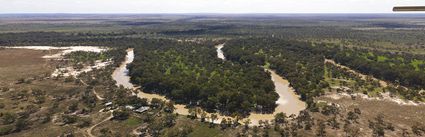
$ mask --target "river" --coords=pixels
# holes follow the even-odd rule
[[[134,50],[132,49],[128,49],[127,52],[126,58],[124,62],[113,72],[112,76],[115,81],[117,86],[121,86],[121,84],[124,88],[133,89],[134,87],[132,83],[130,83],[130,78],[128,75],[129,71],[127,68],[127,66],[128,64],[133,62],[134,58]]]
[[[276,88],[276,92],[278,93],[280,97],[276,102],[279,105],[275,108],[275,112],[272,114],[263,114],[251,113],[250,116],[242,120],[250,119],[252,123],[249,125],[259,125],[257,121],[264,120],[268,120],[270,121],[274,119],[274,115],[280,112],[285,112],[288,116],[292,114],[298,115],[300,111],[306,109],[306,104],[300,100],[298,95],[296,95],[293,89],[289,86],[289,82],[278,75],[274,71],[265,69],[270,72],[274,83]],[[141,98],[145,98],[149,100],[156,98],[161,99],[165,101],[170,101],[163,96],[156,94],[151,94],[145,93],[139,90],[140,88],[134,86],[130,81],[130,77],[128,76],[128,72],[127,65],[132,62],[133,62],[134,58],[134,49],[128,49],[127,51],[126,60],[113,72],[112,77],[116,82],[117,86],[122,86],[129,89],[138,90],[137,96]],[[189,115],[189,112],[185,105],[180,105],[175,105],[175,112],[182,115]],[[218,55],[217,53],[218,58],[225,60],[225,57],[221,49],[224,47],[224,43],[216,46]],[[213,122],[216,123],[220,123],[222,118],[231,118],[231,117],[220,115],[216,113],[218,115],[218,119]],[[211,116],[211,113],[207,113],[207,117]],[[208,118],[207,121],[211,121]]]
[[[130,81],[130,76],[128,75],[129,71],[126,66],[134,61],[135,54],[134,56],[134,49],[128,49],[125,61],[116,69],[114,71],[112,75],[112,78],[116,81],[116,85],[118,86],[122,86],[125,88],[134,90],[138,91],[136,95],[140,98],[145,98],[149,100],[153,100],[151,99],[156,98],[166,101],[170,101],[163,96],[156,94],[151,94],[140,91],[140,89],[139,87],[135,87]],[[185,105],[175,105],[176,110],[174,111],[182,115],[188,115],[188,109],[185,108]]]
[[[112,77],[116,82],[117,87],[118,86],[122,86],[125,88],[134,90],[138,91],[136,95],[140,98],[145,98],[149,100],[152,100],[153,98],[157,98],[168,102],[169,100],[165,98],[166,97],[158,94],[152,94],[146,93],[141,91],[139,87],[134,86],[130,81],[130,76],[128,75],[129,69],[128,71],[127,66],[128,64],[133,62],[134,58],[134,50],[132,49],[128,49],[125,61],[113,72]],[[175,107],[175,113],[177,113],[181,115],[189,115],[189,111],[186,107],[186,105],[178,104],[177,104],[173,107]],[[220,115],[216,113],[214,114],[218,115],[218,119],[215,120],[214,123],[220,123],[222,118],[231,118],[231,117]],[[207,117],[210,117],[212,113],[207,113]],[[209,119],[207,119],[207,121],[212,121]]]
[[[272,81],[274,82],[275,88],[275,92],[278,93],[279,97],[277,101],[276,102],[277,106],[273,114],[263,114],[251,113],[249,117],[254,125],[257,125],[259,120],[268,120],[270,121],[274,119],[274,115],[281,112],[285,113],[288,116],[292,114],[297,115],[298,115],[300,111],[306,109],[306,103],[300,100],[300,96],[296,94],[294,89],[293,88],[289,86],[289,82],[285,79],[278,75],[273,71],[268,69],[265,70],[271,73]]]
[[[270,121],[274,119],[274,115],[281,112],[285,113],[288,116],[292,114],[297,115],[298,115],[300,111],[306,109],[306,103],[300,100],[300,96],[296,94],[294,89],[290,86],[289,81],[276,74],[274,70],[265,69],[265,71],[267,71],[271,73],[272,81],[274,82],[275,88],[275,92],[278,93],[279,97],[277,101],[276,102],[277,106],[273,114],[263,114],[251,113],[249,117],[248,117],[252,122],[253,125],[258,125],[258,121],[261,120],[268,120]],[[225,44],[221,44],[216,46],[217,52],[217,57],[224,60],[226,59],[222,50]]]

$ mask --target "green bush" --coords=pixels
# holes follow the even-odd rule
[[[13,126],[4,126],[6,127],[1,127],[0,130],[0,135],[5,135],[10,134],[13,130]]]
[[[2,123],[5,125],[10,124],[14,122],[15,122],[17,116],[15,114],[11,113],[7,113],[9,112],[6,113],[5,112],[1,118],[2,118]]]
[[[64,115],[63,114],[62,119],[65,124],[71,124],[77,122],[78,118],[76,116],[68,115]]]
[[[124,120],[128,119],[129,115],[130,115],[128,111],[118,110],[119,111],[114,111],[113,114],[113,119],[120,120]]]

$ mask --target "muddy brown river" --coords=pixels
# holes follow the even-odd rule
[[[264,120],[268,120],[270,121],[274,119],[274,115],[280,112],[286,113],[288,116],[292,114],[298,115],[300,111],[306,108],[305,102],[301,101],[298,95],[296,95],[293,89],[289,86],[289,82],[281,77],[271,70],[265,69],[267,71],[271,73],[272,79],[276,87],[276,91],[279,95],[279,99],[276,101],[277,105],[273,114],[263,114],[251,113],[249,117],[243,120],[250,119],[252,123],[249,125],[259,125],[257,121]],[[133,49],[128,49],[127,52],[126,60],[122,63],[120,67],[116,69],[112,75],[113,79],[118,83],[115,83],[119,86],[121,85],[128,89],[139,90],[139,88],[134,86],[130,81],[130,77],[128,75],[128,69],[125,67],[134,60],[134,53]],[[153,98],[158,98],[163,100],[168,101],[165,97],[157,94],[150,94],[139,91],[137,95],[138,97],[143,98],[150,100]],[[185,105],[175,105],[176,109],[175,112],[182,115],[189,115],[188,110]],[[224,47],[224,43],[216,46],[217,50],[217,57],[221,59],[225,60],[225,57],[222,50],[220,50]],[[217,114],[218,116],[218,120],[215,120],[214,123],[220,123],[222,118],[230,118],[228,117]],[[212,114],[207,114],[208,117]]]
[[[269,121],[274,119],[274,115],[281,112],[286,113],[287,116],[292,115],[290,114],[298,115],[300,111],[306,109],[306,103],[300,100],[300,96],[296,94],[294,89],[290,86],[289,81],[276,74],[274,70],[265,69],[265,71],[267,71],[271,73],[272,81],[274,82],[275,88],[275,92],[278,93],[279,97],[277,101],[276,102],[277,106],[273,114],[263,114],[251,113],[249,117],[248,117],[252,122],[253,125],[258,125],[258,121],[261,120],[269,120]],[[224,60],[226,59],[222,50],[225,44],[221,44],[216,46],[217,52],[217,57]]]
[[[124,88],[133,89],[134,87],[132,83],[130,83],[130,77],[128,76],[129,70],[125,67],[127,67],[127,64],[132,63],[134,59],[134,50],[132,49],[128,49],[127,52],[126,58],[124,62],[113,72],[112,76],[115,81],[116,81],[116,85],[118,86],[122,85]]]
[[[116,82],[117,87],[118,86],[122,86],[125,88],[134,90],[139,91],[136,95],[141,98],[145,98],[149,100],[156,98],[167,101],[170,101],[165,98],[166,97],[156,94],[152,94],[141,92],[139,87],[135,87],[130,81],[130,76],[128,75],[129,71],[127,68],[127,65],[133,62],[134,58],[134,50],[132,49],[128,49],[125,61],[113,72],[112,77]],[[175,105],[176,109],[176,113],[178,113],[182,115],[188,115],[188,109],[186,109],[184,105]]]

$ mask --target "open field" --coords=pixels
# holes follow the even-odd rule
[[[1,57],[0,64],[0,76],[2,84],[7,84],[15,82],[21,78],[27,78],[37,76],[49,76],[52,71],[53,73],[54,67],[54,61],[49,61],[41,57],[49,53],[45,51],[36,50],[16,49],[2,49],[0,52],[0,59]]]
[[[425,121],[425,117],[421,114],[425,113],[425,105],[415,106],[402,105],[392,102],[386,101],[370,100],[359,98],[353,99],[350,97],[342,97],[338,98],[326,97],[321,97],[317,99],[325,101],[338,104],[342,108],[341,113],[347,113],[347,110],[352,110],[355,108],[361,108],[361,114],[358,122],[361,123],[357,127],[363,128],[361,136],[372,136],[372,131],[368,127],[368,120],[374,119],[379,115],[383,115],[385,120],[386,121],[392,123],[396,127],[394,132],[390,132],[387,136],[402,136],[402,129],[409,130],[411,125],[423,124],[422,120]],[[330,130],[330,134],[337,134],[338,132]]]
[[[87,134],[84,129],[69,125],[63,123],[61,117],[77,110],[69,110],[71,105],[76,104],[84,109],[88,107],[78,103],[82,94],[86,91],[86,87],[80,83],[76,82],[71,79],[66,80],[62,78],[55,78],[51,76],[53,72],[58,64],[63,64],[61,60],[41,58],[44,56],[58,53],[58,50],[42,51],[44,50],[14,49],[1,49],[0,52],[0,68],[1,85],[0,103],[2,106],[0,113],[4,122],[5,118],[4,115],[9,114],[13,116],[10,123],[0,125],[0,129],[2,135],[13,136],[41,137],[50,136],[59,136],[63,134],[71,133],[77,136],[84,136]],[[79,110],[83,118],[89,118],[96,122],[102,114],[84,114]],[[26,126],[17,126],[18,121],[24,122]],[[98,108],[92,108],[98,111]]]
[[[45,55],[50,53],[37,50],[15,49],[4,49],[0,51],[1,64],[0,75],[2,80],[1,86],[4,88],[1,94],[1,103],[5,105],[0,111],[3,114],[7,112],[26,112],[30,110],[32,114],[28,116],[34,124],[28,125],[23,129],[30,128],[35,128],[38,130],[32,130],[29,132],[22,132],[19,134],[12,134],[9,136],[55,136],[64,131],[74,129],[71,127],[61,127],[50,123],[38,125],[45,120],[50,120],[51,113],[49,109],[54,102],[52,98],[59,95],[67,95],[66,91],[79,89],[79,86],[61,82],[50,79],[46,79],[53,71],[55,67],[55,61],[51,61],[41,58]],[[42,97],[34,97],[35,90],[39,91],[43,94]],[[59,105],[57,111],[61,108],[66,108],[68,103],[64,103]],[[3,128],[6,126],[0,126]]]

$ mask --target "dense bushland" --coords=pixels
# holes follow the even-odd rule
[[[184,42],[179,42],[168,40],[162,40],[160,41],[146,41],[135,49],[135,60],[129,67],[132,82],[142,86],[144,91],[157,93],[165,95],[178,103],[183,103],[191,105],[198,105],[209,111],[217,110],[222,113],[228,115],[236,113],[240,115],[247,115],[250,111],[269,112],[273,112],[278,95],[274,91],[274,86],[270,76],[262,68],[252,64],[242,64],[223,61],[217,58],[217,54],[214,47],[215,43],[207,42],[203,44]]]
[[[287,41],[279,39],[267,38],[254,38],[252,39],[240,39],[227,42],[223,50],[227,59],[237,62],[244,65],[248,64],[265,66],[276,71],[279,75],[283,76],[290,81],[292,87],[294,87],[297,93],[301,95],[302,100],[305,100],[311,103],[312,101],[312,97],[320,95],[323,92],[320,90],[328,84],[322,82],[323,78],[323,63],[324,61],[322,48],[317,48],[320,46],[313,46],[309,43],[292,41]]]
[[[327,57],[334,59],[338,63],[345,65],[353,69],[365,74],[371,75],[379,79],[382,79],[387,81],[416,89],[421,89],[425,88],[425,57],[420,55],[404,54],[399,54],[388,52],[382,52],[369,50],[353,49],[334,49],[328,53]]]

